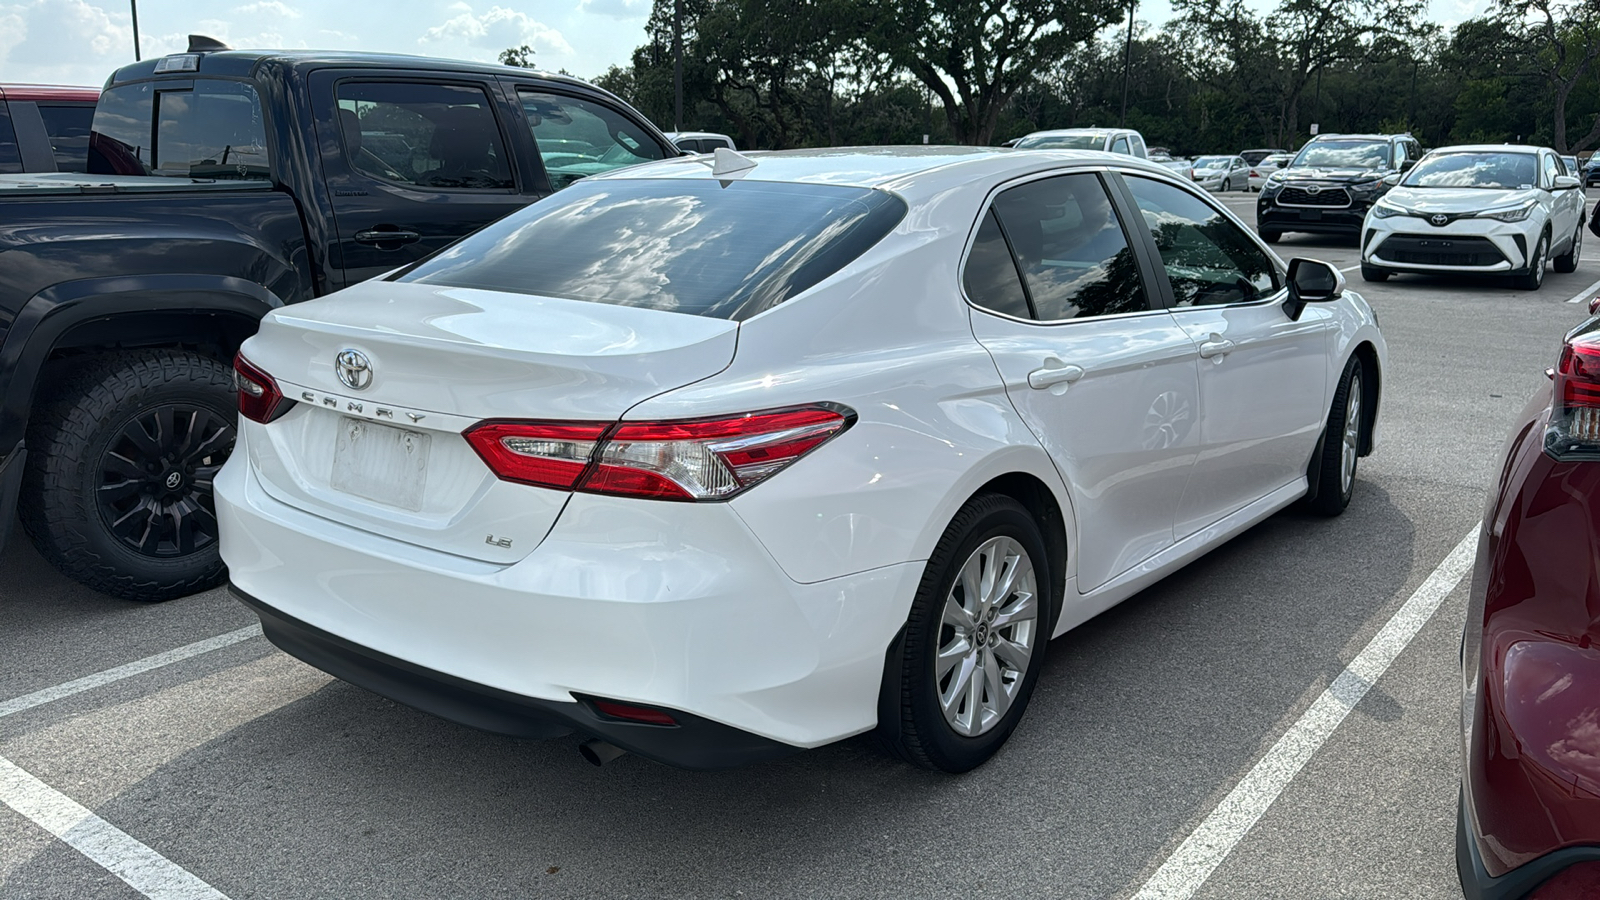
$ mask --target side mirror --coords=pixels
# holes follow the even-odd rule
[[[1403,177],[1402,173],[1391,173],[1383,178],[1382,182],[1389,187],[1393,187],[1398,185]]]
[[[1554,180],[1554,190],[1566,190],[1578,188],[1580,184],[1579,179],[1573,176],[1565,175],[1557,175]]]
[[[1399,172],[1404,173],[1409,172],[1415,165],[1417,161],[1413,159],[1403,159],[1399,166]]]
[[[1285,312],[1293,320],[1298,320],[1307,303],[1333,301],[1342,296],[1346,286],[1346,280],[1340,271],[1326,262],[1303,258],[1296,258],[1290,261],[1288,268],[1288,297],[1284,306]]]

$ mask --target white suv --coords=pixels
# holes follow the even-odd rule
[[[1538,290],[1550,260],[1559,272],[1574,272],[1580,258],[1584,220],[1584,195],[1578,179],[1567,174],[1559,157],[1549,148],[1507,145],[1472,145],[1442,148],[1428,153],[1367,213],[1362,234],[1362,274],[1366,281],[1381,281],[1398,272],[1463,272],[1510,275],[1522,289]]]

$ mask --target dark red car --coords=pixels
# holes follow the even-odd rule
[[[42,85],[0,85],[0,173],[85,172],[89,134],[95,107],[100,92],[97,88]]]
[[[1507,444],[1483,523],[1462,648],[1464,678],[1463,731],[1465,768],[1457,844],[1458,873],[1468,900],[1587,900],[1600,897],[1600,315],[1568,333],[1550,379],[1527,404]]]

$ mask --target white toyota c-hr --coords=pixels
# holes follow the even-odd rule
[[[911,763],[966,771],[993,755],[1022,717],[1049,641],[1300,498],[1329,515],[1350,502],[1358,457],[1370,452],[1386,348],[1369,306],[1326,264],[1300,259],[1287,266],[1201,190],[1154,164],[1102,152],[876,148],[680,158],[583,180],[417,264],[329,297],[272,312],[237,357],[241,438],[215,489],[231,586],[279,647],[341,678],[454,721],[525,737],[581,732],[591,760],[627,750],[683,767],[714,768],[759,760],[871,731]]]
[[[1561,159],[1549,148],[1511,145],[1472,145],[1441,148],[1427,153],[1395,187],[1373,205],[1365,218],[1362,240],[1362,275],[1366,281],[1383,281],[1396,272],[1510,274],[1518,288],[1538,290],[1550,261],[1558,272],[1574,272],[1581,254],[1585,199],[1578,178],[1567,175]]]

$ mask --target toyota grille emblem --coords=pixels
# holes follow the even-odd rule
[[[1435,214],[1430,217],[1429,221],[1435,226],[1444,226],[1450,221],[1448,216],[1444,214]]]
[[[371,363],[365,354],[356,349],[344,349],[337,354],[335,367],[340,381],[347,387],[357,390],[364,389],[370,385],[373,376]]]
[[[1310,185],[1306,188],[1306,192],[1311,195],[1315,195],[1320,193],[1321,187],[1317,185]]]

